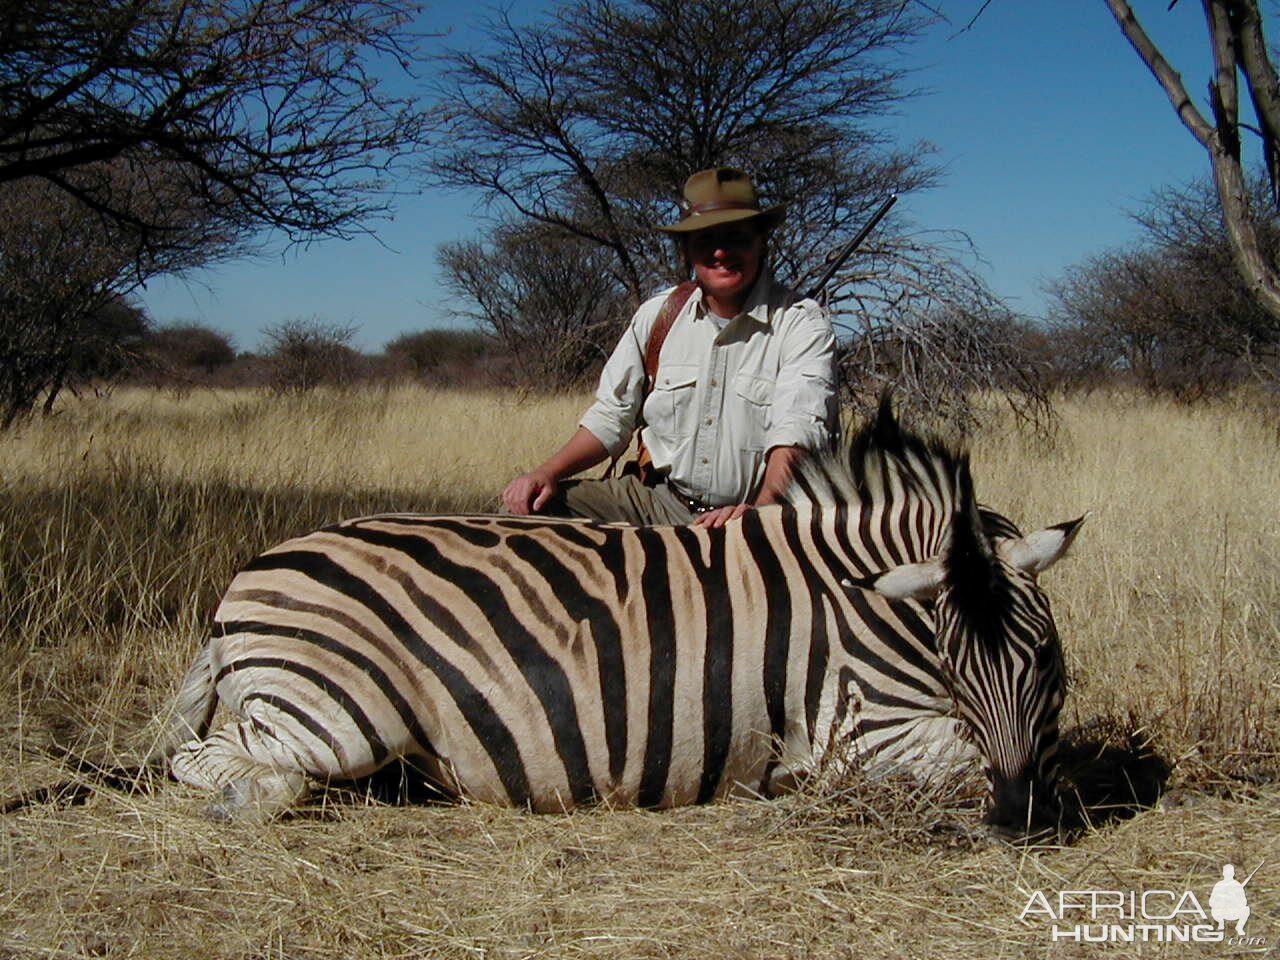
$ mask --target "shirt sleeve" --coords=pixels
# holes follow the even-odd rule
[[[645,380],[644,361],[644,346],[665,298],[665,293],[646,302],[637,311],[612,352],[601,374],[594,401],[578,422],[601,442],[612,458],[625,451],[636,427],[643,398]]]
[[[771,407],[770,426],[766,436],[766,450],[779,446],[797,446],[816,453],[830,445],[837,420],[837,400],[835,386],[835,338],[830,319],[814,300],[804,300],[784,312],[782,323],[783,342],[780,357],[780,365]]]

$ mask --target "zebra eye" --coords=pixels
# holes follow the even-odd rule
[[[1054,648],[1058,639],[1056,631],[1051,627],[1040,632],[1037,636],[1034,645],[1037,654],[1044,655],[1052,651]]]

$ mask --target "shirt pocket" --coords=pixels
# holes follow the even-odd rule
[[[653,388],[644,405],[644,416],[646,424],[659,436],[670,438],[685,438],[692,435],[693,405],[698,373],[698,364],[667,364],[659,369]]]
[[[769,427],[770,410],[774,389],[774,382],[768,379],[743,373],[736,376],[734,383],[734,390],[745,428],[743,442],[746,449],[757,451],[763,450]]]

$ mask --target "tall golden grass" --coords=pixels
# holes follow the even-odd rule
[[[1072,556],[1046,575],[1073,682],[1064,716],[1073,784],[1114,801],[1135,790],[1159,801],[1124,820],[1094,809],[1095,823],[1071,843],[1022,849],[974,839],[972,797],[923,795],[907,784],[857,781],[772,802],[737,802],[663,813],[597,810],[543,817],[478,806],[390,806],[335,793],[293,819],[260,827],[214,825],[200,815],[204,798],[170,783],[150,795],[98,789],[83,807],[41,804],[0,820],[0,958],[120,956],[192,958],[449,957],[946,957],[1052,955],[1234,955],[1254,947],[1053,944],[1047,923],[1017,919],[1032,889],[1192,889],[1204,904],[1224,862],[1263,867],[1251,884],[1249,933],[1280,944],[1280,710],[1280,442],[1275,425],[1240,401],[1190,408],[1121,393],[1060,400],[1061,430],[1055,447],[994,430],[971,443],[979,497],[1028,528],[1093,511]],[[403,388],[273,398],[235,391],[175,397],[137,390],[79,402],[0,439],[0,756],[8,794],[67,779],[69,774],[45,749],[55,742],[116,763],[137,759],[233,570],[269,544],[340,517],[386,510],[488,510],[507,478],[537,462],[570,432],[586,400]]]

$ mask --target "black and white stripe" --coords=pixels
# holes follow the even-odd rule
[[[170,761],[177,779],[223,791],[220,811],[271,815],[301,798],[311,780],[359,777],[404,757],[443,793],[548,811],[596,802],[661,807],[706,801],[736,791],[775,793],[822,766],[831,753],[903,766],[926,778],[979,760],[988,768],[997,821],[1025,815],[1028,802],[1048,810],[1062,677],[1052,619],[1033,577],[1065,552],[1079,521],[1019,538],[1009,522],[975,506],[965,458],[900,430],[886,409],[841,455],[805,465],[786,504],[755,510],[723,528],[631,527],[539,518],[390,515],[345,521],[266,551],[236,575],[215,616],[213,637],[188,675],[175,712],[180,741]],[[236,718],[209,734],[214,707],[220,700]]]

